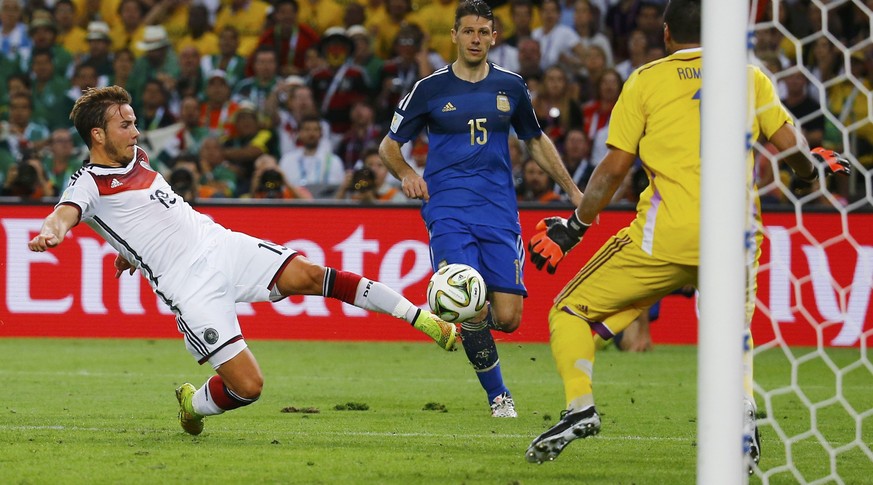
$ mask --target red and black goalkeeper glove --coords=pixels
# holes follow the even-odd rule
[[[540,220],[536,227],[537,233],[530,239],[529,250],[531,254],[531,261],[540,271],[547,262],[547,270],[549,274],[554,274],[559,263],[567,253],[579,242],[590,225],[585,224],[580,221],[574,211],[569,219],[558,217],[551,217]]]
[[[824,172],[826,176],[834,174],[838,174],[846,176],[851,174],[851,166],[849,161],[840,154],[834,151],[820,147],[817,147],[811,150],[812,157],[820,163],[825,164]],[[817,172],[814,168],[809,177],[800,177],[804,180],[808,182],[814,181],[817,177]]]

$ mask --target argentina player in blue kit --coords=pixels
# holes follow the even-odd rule
[[[388,133],[380,145],[380,154],[391,172],[400,180],[406,197],[423,199],[422,216],[429,232],[431,257],[434,270],[445,264],[461,263],[473,266],[482,274],[488,287],[490,304],[477,316],[461,325],[462,344],[488,396],[492,417],[516,417],[514,402],[502,378],[498,355],[491,329],[512,332],[519,327],[526,290],[523,281],[524,244],[522,240],[508,144],[511,129],[526,143],[533,158],[568,193],[573,204],[580,202],[582,195],[564,167],[553,143],[543,133],[534,114],[526,85],[520,76],[486,60],[497,34],[493,29],[493,13],[482,0],[464,1],[457,7],[452,38],[458,49],[458,60],[419,81],[397,107]],[[412,139],[426,126],[430,148],[423,177],[417,174],[401,155],[400,146]]]

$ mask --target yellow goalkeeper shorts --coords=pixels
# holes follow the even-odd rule
[[[697,286],[698,266],[684,265],[660,260],[644,252],[628,235],[628,228],[624,228],[606,242],[564,288],[555,300],[555,308],[582,318],[587,321],[593,330],[606,340],[625,329],[642,311],[672,292],[686,285]]]

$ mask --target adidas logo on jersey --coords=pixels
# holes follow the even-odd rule
[[[110,184],[111,189],[112,188],[115,188],[120,186],[124,184],[115,178],[113,178]]]
[[[455,111],[456,109],[454,105],[450,102],[449,102],[442,108],[442,112],[446,112]]]

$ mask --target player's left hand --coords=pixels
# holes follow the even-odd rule
[[[116,269],[115,278],[119,278],[123,274],[125,270],[128,270],[131,275],[135,273],[135,267],[131,265],[128,261],[119,254],[115,257],[114,265]]]
[[[838,174],[846,176],[851,174],[851,166],[849,161],[842,155],[834,151],[820,147],[817,147],[811,150],[812,156],[819,162],[825,164],[825,175]]]
[[[547,270],[549,274],[554,274],[558,265],[566,253],[578,244],[588,227],[579,220],[574,211],[569,220],[559,217],[552,217],[541,220],[536,227],[537,233],[530,239],[529,248],[531,255],[531,261],[540,271],[547,262]]]

